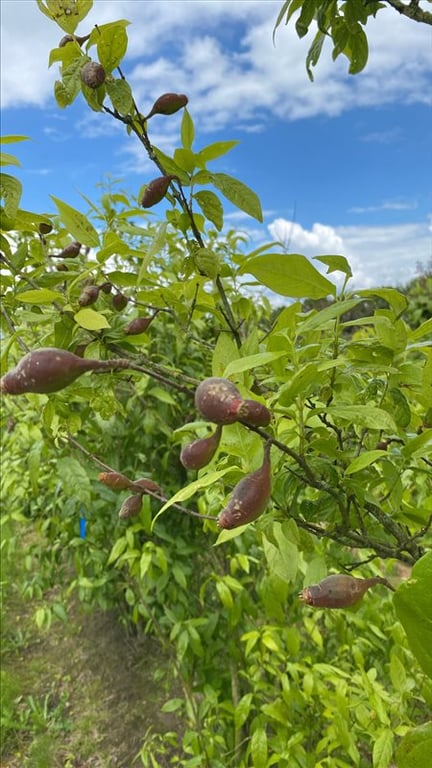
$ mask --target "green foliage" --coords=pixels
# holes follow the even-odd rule
[[[30,348],[55,347],[113,363],[112,368],[83,376],[53,395],[28,394],[4,399],[4,457],[2,491],[7,500],[3,552],[14,558],[21,528],[37,529],[37,539],[26,548],[26,595],[40,597],[55,583],[90,606],[117,607],[137,630],[155,633],[169,655],[182,693],[164,706],[181,717],[185,729],[168,736],[179,765],[236,766],[390,766],[399,739],[424,721],[432,697],[425,629],[418,629],[430,607],[423,596],[432,511],[430,492],[432,359],[428,318],[413,326],[404,319],[410,299],[394,288],[350,291],[351,268],[344,256],[320,255],[312,262],[301,255],[281,253],[280,243],[270,243],[250,253],[237,232],[223,232],[223,198],[261,222],[259,197],[240,181],[206,167],[234,148],[236,141],[217,142],[196,152],[193,116],[184,108],[178,146],[170,157],[152,145],[148,126],[119,67],[127,47],[125,21],[95,27],[86,42],[107,70],[106,83],[92,91],[81,84],[80,71],[89,59],[76,38],[51,53],[50,62],[59,62],[61,79],[55,90],[60,107],[66,106],[82,92],[90,107],[120,121],[155,163],[155,178],[170,177],[157,217],[139,204],[150,178],[135,197],[109,184],[85,214],[52,197],[58,212],[48,218],[16,210],[8,216],[3,236],[3,374]],[[197,383],[210,376],[230,378],[243,397],[266,405],[273,417],[267,429],[238,422],[224,426],[218,450],[207,466],[192,474],[178,461],[182,444],[209,434],[192,403]],[[362,576],[385,575],[399,586],[400,562],[416,573],[392,595],[379,584],[356,608],[341,612],[301,605],[296,594],[304,587],[320,581],[331,570],[355,570]],[[256,523],[219,533],[216,519],[238,481],[261,466],[263,443],[271,441],[272,501]],[[117,492],[98,481],[99,470],[120,472],[134,482],[145,476],[160,487],[144,490],[140,513],[125,521],[117,515],[130,490]],[[148,733],[141,754],[142,765],[166,765],[167,743]],[[82,18],[89,4],[66,3],[40,8],[66,30],[64,15]],[[66,617],[60,599],[53,607],[40,607],[34,619],[41,628]],[[153,316],[144,333],[127,335],[131,319]],[[79,303],[84,288],[96,285],[98,294],[92,308]],[[290,300],[276,311],[270,303],[273,292]],[[344,276],[341,291],[328,276],[337,271]]]

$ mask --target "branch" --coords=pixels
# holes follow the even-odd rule
[[[432,25],[432,13],[424,10],[418,4],[418,0],[412,0],[407,6],[400,0],[385,0],[388,4],[402,15],[406,16],[412,20],[421,23]]]

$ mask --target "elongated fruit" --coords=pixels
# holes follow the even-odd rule
[[[237,421],[238,417],[238,411],[243,401],[239,392],[233,383],[226,379],[215,377],[210,377],[199,384],[195,393],[195,404],[197,409],[204,418],[217,424],[231,424]]]
[[[79,305],[83,307],[90,306],[96,302],[99,294],[99,287],[95,285],[87,285],[82,291],[78,299]]]
[[[113,296],[112,300],[113,308],[117,311],[121,311],[127,306],[128,302],[128,297],[124,294],[120,292],[118,292]]]
[[[222,425],[218,425],[214,433],[206,438],[198,439],[184,446],[181,451],[180,456],[180,461],[186,469],[198,470],[208,464],[215,454],[220,442],[222,430]]]
[[[164,198],[168,190],[168,188],[172,180],[178,178],[174,175],[165,175],[152,180],[146,188],[141,201],[142,207],[147,208],[154,206]]]
[[[125,327],[124,331],[126,335],[135,335],[143,333],[148,327],[156,315],[155,314],[145,317],[138,317],[129,322]]]
[[[141,494],[135,494],[126,498],[121,507],[119,511],[119,518],[124,519],[130,518],[138,515],[141,509],[142,502],[142,498]]]
[[[238,411],[237,418],[241,421],[253,426],[259,426],[264,427],[269,425],[271,420],[271,414],[267,407],[258,401],[247,399],[242,401]]]
[[[373,577],[364,579],[356,578],[347,574],[332,574],[317,584],[304,588],[299,595],[300,600],[309,605],[317,607],[340,608],[350,607],[360,601],[368,589],[377,584],[383,584],[393,590],[393,588],[386,578],[378,577]]]
[[[158,98],[153,105],[151,110],[145,119],[147,120],[155,114],[170,115],[178,111],[188,103],[188,98],[185,94],[165,93]]]
[[[220,514],[218,520],[219,527],[223,529],[232,529],[256,520],[263,512],[269,500],[271,492],[271,470],[270,457],[271,441],[265,444],[263,464],[259,469],[243,478],[235,487],[226,507]]]
[[[128,367],[128,362],[123,360],[98,360],[82,358],[64,349],[46,347],[31,351],[20,360],[15,368],[5,374],[0,381],[0,391],[6,394],[15,395],[26,393],[34,393],[45,394],[58,391],[69,385],[85,372],[97,370],[111,371],[117,369],[124,369]]]
[[[162,490],[156,482],[149,478],[142,478],[132,482],[130,485],[131,490],[138,492],[142,492],[149,491],[162,494]]]
[[[121,473],[117,472],[103,472],[98,475],[98,480],[110,488],[119,491],[124,490],[130,487],[132,483],[126,476]]]

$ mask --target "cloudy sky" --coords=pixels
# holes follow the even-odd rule
[[[225,157],[213,163],[212,170],[232,174],[253,188],[261,200],[265,218],[263,225],[230,209],[226,223],[249,234],[250,251],[267,240],[281,239],[290,251],[313,255],[342,253],[351,261],[356,287],[403,284],[416,274],[417,263],[425,265],[432,259],[432,28],[404,18],[388,7],[367,25],[371,56],[363,74],[349,76],[344,58],[332,62],[330,45],[326,48],[315,71],[315,82],[308,82],[304,59],[312,38],[298,40],[293,25],[279,27],[274,45],[271,34],[283,0],[95,0],[93,9],[76,33],[87,34],[95,23],[128,19],[129,50],[122,67],[144,114],[161,93],[173,91],[189,95],[189,109],[196,123],[196,149],[215,141],[235,139],[241,143]],[[57,64],[48,69],[48,56],[64,33],[38,10],[36,0],[2,0],[1,134],[26,134],[32,140],[5,148],[19,157],[23,166],[16,172],[24,183],[23,207],[40,212],[55,212],[50,193],[85,212],[87,208],[81,194],[96,200],[107,174],[121,181],[120,187],[133,194],[156,174],[138,143],[107,115],[90,111],[80,96],[72,106],[60,111],[53,98],[53,82],[58,77]],[[152,142],[168,153],[178,146],[179,115],[170,117],[156,116],[149,124]]]

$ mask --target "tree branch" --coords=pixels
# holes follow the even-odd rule
[[[418,4],[418,0],[413,0],[407,5],[399,0],[385,0],[389,5],[401,14],[417,22],[432,25],[432,13],[421,8]]]

